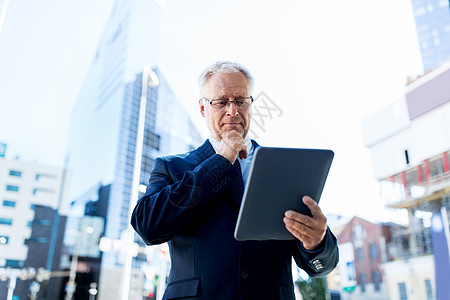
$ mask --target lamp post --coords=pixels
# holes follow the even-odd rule
[[[145,118],[146,112],[148,87],[157,86],[159,85],[159,80],[155,73],[151,70],[149,66],[143,68],[142,77],[142,83],[137,130],[135,148],[134,162],[131,189],[131,193],[129,203],[128,221],[130,219],[139,194],[140,175],[143,149],[144,143]],[[121,297],[122,300],[128,300],[130,285],[130,281],[133,255],[132,254],[132,249],[134,241],[134,231],[129,221],[128,223],[125,247],[125,255],[122,290]]]
[[[77,234],[76,243],[73,250],[71,264],[70,268],[69,279],[66,285],[66,295],[65,300],[72,300],[74,294],[76,290],[76,274],[81,243],[81,233],[83,233],[79,230],[78,229]],[[88,226],[85,230],[87,234],[91,234],[94,232],[94,228]]]

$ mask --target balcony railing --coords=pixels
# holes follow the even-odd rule
[[[445,193],[450,193],[450,171],[445,173],[439,174],[431,177],[427,180],[421,183],[408,183],[404,188],[402,183],[388,182],[384,181],[383,184],[385,185],[382,189],[381,193],[387,204],[391,204],[403,202],[415,202],[426,198],[430,198],[429,200],[437,200],[435,199],[431,199],[430,197],[437,192],[441,191]]]

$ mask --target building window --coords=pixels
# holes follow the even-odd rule
[[[9,173],[10,176],[21,177],[22,173],[21,171],[14,170],[10,170]]]
[[[18,192],[19,190],[19,186],[11,185],[6,185],[6,190],[9,191]]]
[[[30,238],[25,241],[25,244],[27,244],[31,242],[32,243],[37,243],[44,244],[48,243],[48,238],[44,237],[32,237],[34,238]]]
[[[379,271],[374,271],[373,273],[374,289],[376,291],[380,291],[381,289],[381,275]]]
[[[365,287],[366,281],[366,275],[364,274],[360,274],[359,277],[359,283],[361,291],[361,293],[365,293],[366,291]]]
[[[51,221],[46,219],[40,219],[38,220],[34,220],[33,223],[38,225],[45,226],[49,226],[51,225]]]
[[[3,206],[8,207],[15,207],[16,203],[15,201],[7,200],[3,200]]]
[[[0,236],[0,245],[4,244],[8,244],[9,240],[9,237],[7,236]]]
[[[22,268],[24,265],[24,261],[16,260],[14,260],[6,259],[5,267],[20,268]]]
[[[57,175],[51,174],[41,173],[37,173],[35,176],[36,181],[42,178],[57,179]]]
[[[358,261],[363,261],[364,257],[363,253],[363,249],[364,248],[360,247],[356,249],[356,256]]]
[[[41,188],[33,188],[33,195],[36,195],[39,191],[39,193],[43,192],[50,193],[54,193],[55,191],[51,189]]]
[[[157,150],[161,149],[160,148],[160,135],[157,134],[149,130],[146,130],[144,134],[144,143],[145,145]]]
[[[12,219],[10,218],[0,218],[0,225],[12,225]]]
[[[356,281],[356,277],[354,263],[352,260],[351,262],[347,262],[346,267],[346,271],[348,275],[348,281]]]
[[[431,282],[428,278],[426,281],[425,279],[426,290],[427,296],[427,300],[433,300],[434,298],[433,299],[433,294]]]
[[[369,247],[370,251],[370,254],[371,258],[375,260],[378,259],[378,249],[376,244],[375,243],[371,243]]]
[[[400,300],[406,300],[408,299],[407,296],[406,284],[404,283],[398,283],[399,292]]]

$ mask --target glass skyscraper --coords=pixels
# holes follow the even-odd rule
[[[185,152],[198,146],[203,140],[157,66],[157,50],[159,31],[159,21],[162,8],[156,2],[149,0],[117,0],[113,8],[111,16],[106,26],[95,56],[80,93],[72,115],[68,143],[69,169],[72,173],[70,196],[74,209],[81,206],[80,215],[84,213],[83,205],[93,201],[99,186],[108,186],[108,204],[104,210],[105,224],[103,236],[112,240],[120,241],[130,221],[128,219],[140,102],[143,89],[143,70],[145,66],[152,66],[152,81],[148,84],[146,97],[147,101],[140,183],[146,185],[155,158],[161,155]],[[119,252],[110,251],[102,253],[99,293],[99,299],[117,299],[120,292],[123,260]],[[145,262],[146,258],[139,255],[137,259]],[[139,261],[133,265],[140,267]]]
[[[421,52],[424,73],[436,67],[445,60],[450,59],[450,19],[449,0],[412,0],[412,4],[416,26],[417,33]]]

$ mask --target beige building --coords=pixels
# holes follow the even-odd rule
[[[412,81],[407,86],[405,96],[368,118],[362,123],[365,144],[370,150],[373,162],[374,177],[379,181],[381,193],[388,207],[404,211],[408,218],[408,226],[393,232],[393,242],[396,246],[391,249],[391,253],[397,261],[382,264],[389,288],[390,299],[412,300],[435,299],[438,288],[449,289],[445,282],[438,283],[444,279],[435,276],[436,259],[444,258],[437,267],[447,264],[444,253],[449,251],[448,222],[448,213],[450,209],[450,170],[449,166],[450,150],[450,60],[439,67]],[[439,216],[441,232],[447,232],[446,241],[432,246],[437,241],[433,224],[436,216]],[[450,268],[444,265],[444,272]]]
[[[434,261],[432,255],[424,255],[410,258],[409,260],[400,259],[383,264],[383,269],[388,290],[391,291],[390,296],[390,300],[398,300],[405,299],[403,295],[407,295],[407,299],[435,299],[432,294],[430,298],[430,293],[435,285],[434,277]]]

